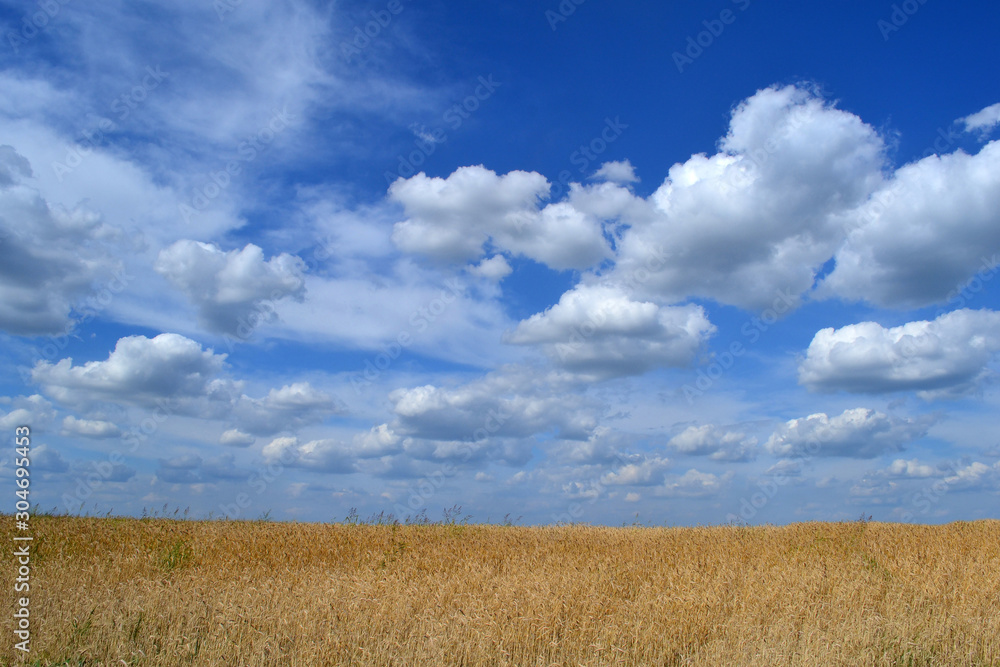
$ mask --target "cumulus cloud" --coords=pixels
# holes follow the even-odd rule
[[[296,437],[280,437],[273,440],[263,448],[262,453],[268,462],[279,462],[286,466],[332,473],[349,473],[355,470],[355,458],[344,442],[334,439],[321,439],[300,443]]]
[[[478,277],[486,279],[493,282],[499,282],[513,271],[506,259],[501,255],[495,255],[491,257],[484,259],[476,265],[471,265],[468,270],[472,274]]]
[[[155,405],[158,399],[177,399],[208,396],[223,388],[215,377],[222,371],[226,355],[203,349],[197,342],[176,334],[164,333],[151,339],[140,335],[121,338],[106,361],[94,361],[74,366],[72,358],[63,359],[54,364],[46,361],[39,361],[31,372],[32,381],[42,385],[47,394],[68,405],[86,404],[98,400],[126,401],[144,405]]]
[[[558,303],[543,312],[521,322],[514,331],[505,336],[504,342],[521,345],[539,345],[556,364],[568,370],[598,378],[640,374],[656,367],[689,365],[706,338],[716,331],[702,308],[694,305],[663,307],[650,302],[634,301],[618,287],[599,285],[579,285],[562,295]]]
[[[853,228],[844,245],[836,252],[836,267],[822,282],[817,291],[818,296],[837,296],[844,299],[863,300],[881,306],[896,308],[918,307],[947,301],[955,291],[988,265],[992,266],[1000,249],[1000,142],[994,141],[984,146],[978,154],[970,155],[960,151],[944,155],[933,155],[898,169],[890,180],[855,211],[845,214],[846,223]]]
[[[963,123],[967,132],[977,131],[985,133],[991,130],[1000,123],[1000,102],[987,107],[958,121]]]
[[[956,469],[942,480],[951,488],[958,490],[971,490],[985,486],[994,490],[1000,480],[1000,461],[990,466],[980,462],[973,462],[968,465]]]
[[[299,382],[276,389],[271,389],[266,397],[258,399],[242,395],[234,406],[231,418],[237,423],[240,430],[256,435],[264,435],[293,430],[310,423],[316,423],[342,410],[342,406],[330,395],[314,387],[309,382]]]
[[[644,457],[639,461],[618,466],[613,470],[601,477],[601,483],[607,485],[650,486],[662,483],[666,472],[670,465],[670,460],[663,457]]]
[[[81,205],[71,209],[48,203],[38,191],[20,182],[31,175],[31,166],[25,158],[7,145],[0,149],[0,329],[16,335],[33,335],[62,333],[71,327],[71,315],[74,308],[81,310],[86,300],[100,284],[111,282],[124,265],[116,257],[119,231],[104,223],[100,215]]]
[[[756,457],[757,439],[753,437],[748,437],[744,432],[731,431],[712,425],[690,426],[669,441],[668,446],[678,453],[687,455],[706,456],[713,460],[735,462],[752,460]]]
[[[273,321],[276,317],[273,302],[289,297],[301,299],[305,293],[303,274],[306,265],[300,258],[284,253],[265,261],[262,249],[254,244],[248,244],[241,250],[223,251],[215,245],[188,240],[180,240],[160,252],[154,268],[183,293],[197,309],[200,321],[209,331],[247,338],[261,322]]]
[[[619,283],[640,269],[653,267],[643,292],[669,302],[697,296],[756,310],[770,305],[779,293],[790,292],[795,299],[812,288],[817,273],[842,244],[852,221],[846,214],[865,202],[883,182],[884,143],[873,128],[803,87],[788,86],[759,91],[734,109],[728,132],[714,156],[698,155],[672,167],[666,180],[649,199],[640,199],[621,185],[635,181],[634,170],[629,162],[606,162],[595,176],[605,181],[589,187],[572,184],[567,200],[538,208],[550,185],[536,173],[514,172],[501,176],[482,167],[463,167],[444,179],[420,175],[396,181],[390,189],[390,197],[403,205],[408,219],[396,224],[392,238],[403,251],[425,254],[443,261],[464,262],[480,259],[488,240],[495,248],[535,259],[557,269],[591,267],[611,254],[601,229],[616,233],[616,267],[610,278]],[[667,247],[667,258],[658,256]]]
[[[45,444],[42,444],[32,448],[30,460],[32,468],[47,472],[58,473],[63,473],[68,471],[70,467],[60,453]]]
[[[993,490],[1000,481],[1000,462],[991,466],[980,462],[940,462],[933,465],[916,460],[896,459],[888,466],[865,477],[849,489],[853,496],[871,497],[886,496],[905,488],[923,488],[914,497],[914,507],[925,513],[929,508],[929,501],[949,492],[964,491]],[[912,517],[912,513],[903,512],[904,516]]]
[[[612,161],[604,163],[601,166],[593,175],[594,180],[601,180],[621,184],[637,183],[640,179],[636,175],[633,166],[628,159],[621,161]]]
[[[656,488],[657,495],[669,497],[703,497],[718,494],[734,477],[732,470],[721,475],[717,475],[710,473],[704,473],[696,469],[691,469],[679,476],[669,476],[661,487]]]
[[[911,478],[924,478],[937,476],[942,472],[930,465],[922,462],[917,459],[906,460],[902,459],[895,459],[891,464],[884,469],[884,473],[888,476]]]
[[[446,179],[428,177],[422,173],[408,179],[397,180],[389,189],[390,198],[403,206],[408,219],[396,224],[393,233],[393,240],[403,251],[425,254],[441,260],[456,262],[474,260],[481,256],[483,245],[494,230],[518,229],[537,213],[537,204],[549,191],[549,184],[540,174],[516,171],[501,176],[481,166],[459,168]]]
[[[56,414],[51,403],[38,393],[30,396],[21,396],[13,398],[7,397],[0,399],[0,404],[8,404],[13,407],[4,414],[0,415],[0,429],[10,432],[20,426],[28,426],[37,431],[45,427],[55,418]]]
[[[118,437],[122,434],[121,429],[114,423],[102,420],[93,420],[79,419],[71,415],[65,417],[62,423],[62,435],[74,435],[98,439]]]
[[[831,418],[825,413],[812,414],[805,418],[793,419],[779,426],[771,435],[764,447],[772,455],[785,457],[807,453],[811,456],[831,457],[874,458],[887,452],[900,451],[907,444],[925,435],[933,420],[929,418],[911,419],[894,417],[871,409],[853,408]]]
[[[575,209],[590,217],[604,221],[605,228],[609,235],[619,239],[626,225],[643,225],[655,220],[659,215],[654,205],[649,201],[638,196],[630,189],[614,182],[607,181],[583,185],[571,182],[566,202]]]
[[[885,146],[875,130],[853,114],[840,110],[805,88],[791,86],[761,90],[734,109],[728,134],[721,140],[718,153],[708,156],[700,154],[670,168],[668,178],[650,198],[656,213],[650,220],[634,220],[619,242],[618,275],[629,275],[649,264],[660,246],[669,249],[668,260],[658,262],[645,289],[669,301],[695,296],[756,310],[769,306],[780,289],[799,295],[809,290],[820,267],[830,258],[845,235],[841,214],[864,201],[881,181]]]
[[[592,432],[586,440],[571,440],[560,443],[551,449],[553,459],[574,464],[609,464],[616,461],[621,462],[634,462],[623,453],[628,443],[628,439],[625,435],[606,426],[602,425],[594,428]]]
[[[605,163],[594,176],[600,182],[586,187],[573,183],[566,199],[538,209],[549,185],[538,173],[514,172],[501,176],[482,167],[463,167],[444,179],[420,175],[396,181],[389,196],[404,206],[408,218],[396,225],[393,237],[399,248],[454,262],[479,260],[488,241],[492,248],[530,257],[556,268],[591,268],[606,257],[616,260],[608,279],[622,283],[642,269],[650,271],[639,296],[667,303],[701,297],[753,310],[765,309],[781,295],[790,295],[793,306],[812,289],[822,268],[834,257],[833,271],[821,279],[816,296],[861,300],[892,307],[920,306],[943,301],[1000,249],[1000,142],[991,142],[974,156],[958,151],[889,170],[884,141],[871,126],[801,85],[762,89],[733,109],[729,129],[713,155],[698,154],[671,167],[664,183],[646,200],[623,187],[636,178],[628,161]],[[995,122],[994,106],[963,119],[969,128],[986,128]],[[601,230],[613,241],[613,254]]]
[[[536,377],[524,369],[493,373],[481,379],[453,388],[430,385],[396,390],[389,394],[396,417],[393,427],[396,432],[429,440],[479,441],[494,438],[521,438],[536,434],[554,432],[560,437],[570,439],[586,439],[597,425],[591,403],[583,396],[567,393],[552,385],[551,379],[544,376]]]
[[[386,424],[381,424],[364,433],[357,434],[353,439],[352,453],[361,458],[378,457],[398,453],[403,447],[404,439],[397,434]]]
[[[227,429],[220,437],[220,444],[229,446],[242,447],[247,447],[253,444],[257,440],[254,436],[236,429]]]
[[[457,467],[470,468],[480,467],[493,463],[509,466],[520,467],[527,465],[534,455],[532,450],[535,440],[528,438],[491,435],[478,440],[457,440],[425,439],[410,437],[403,439],[402,456],[394,457],[394,461],[412,460],[427,461],[438,463],[447,462]]]
[[[481,165],[458,168],[446,179],[418,174],[408,179],[399,179],[389,187],[389,198],[403,205],[407,219],[395,225],[391,238],[402,251],[425,255],[442,262],[468,262],[481,258],[487,240],[497,249],[523,255],[556,269],[587,268],[599,262],[610,254],[599,222],[565,203],[550,204],[539,210],[539,201],[548,195],[550,184],[541,174],[515,171],[499,176]]]
[[[41,385],[45,393],[66,405],[84,407],[103,401],[122,403],[211,419],[228,419],[234,422],[232,431],[223,437],[225,444],[244,446],[248,435],[267,435],[319,422],[343,409],[335,398],[304,381],[272,389],[261,399],[242,394],[243,383],[224,376],[226,354],[218,354],[183,336],[167,333],[150,339],[140,335],[121,338],[106,360],[74,365],[71,357],[55,363],[40,361],[31,372],[32,380]],[[89,428],[94,425],[82,425],[70,422],[78,428]]]
[[[874,322],[864,322],[837,329],[825,328],[815,335],[799,368],[799,382],[811,389],[827,391],[841,390],[857,393],[873,393],[910,390],[922,391],[926,397],[961,393],[975,387],[988,372],[987,365],[1000,349],[1000,312],[964,309],[944,314],[932,321],[914,321],[897,327],[885,328]]]

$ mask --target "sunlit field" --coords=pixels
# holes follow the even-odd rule
[[[4,613],[3,663],[94,665],[853,665],[1000,665],[1000,521],[924,526],[873,523],[808,523],[786,526],[681,528],[432,524],[419,525],[323,524],[38,516],[32,519],[31,652],[26,657],[13,648],[13,618]],[[5,561],[12,563],[13,519],[2,517]],[[4,587],[6,610],[16,607],[13,585]]]

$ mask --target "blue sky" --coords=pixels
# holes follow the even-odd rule
[[[996,516],[1000,471],[997,376],[1000,347],[1000,157],[996,27],[1000,12],[993,3],[766,3],[750,0],[689,3],[515,2],[145,2],[88,4],[0,2],[0,429],[29,425],[33,431],[32,501],[61,511],[140,514],[144,508],[189,507],[195,515],[335,521],[350,512],[439,515],[454,504],[479,522],[520,516],[524,522],[699,524],[874,518],[931,523]],[[2,478],[13,480],[12,458],[2,458]]]

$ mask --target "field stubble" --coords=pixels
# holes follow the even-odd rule
[[[928,526],[871,523],[806,523],[787,526],[671,528],[563,526],[539,527],[439,524],[402,526],[58,517],[33,517],[34,542],[31,587],[32,651],[27,664],[118,665],[833,665],[1000,665],[1000,521]],[[10,613],[4,615],[0,663],[19,663]],[[6,562],[12,563],[10,527],[0,531]],[[13,585],[5,587],[6,609],[15,608]]]

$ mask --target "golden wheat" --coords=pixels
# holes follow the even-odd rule
[[[982,521],[933,527],[871,523],[810,523],[776,527],[644,528],[314,524],[38,517],[32,518],[33,543],[30,606],[32,633],[30,664],[109,665],[996,665],[1000,664],[1000,521]],[[0,659],[9,664],[25,660],[14,648],[13,618],[6,613]],[[3,556],[13,569],[13,519],[2,516]],[[6,609],[15,609],[13,584],[6,586]]]

